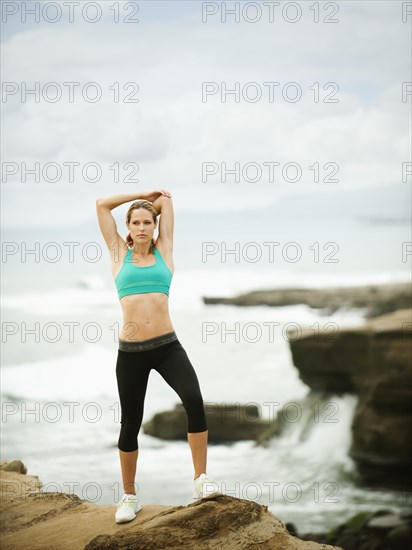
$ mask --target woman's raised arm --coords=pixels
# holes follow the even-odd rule
[[[173,203],[171,196],[160,195],[153,203],[154,208],[160,216],[159,225],[159,234],[158,239],[162,242],[164,246],[170,250],[174,249],[173,248],[174,217]]]
[[[146,192],[138,192],[134,193],[125,193],[107,196],[96,199],[96,206],[107,208],[111,210],[124,203],[136,200],[143,199],[147,200],[146,197],[149,194]]]
[[[146,200],[152,203],[159,215],[163,205],[163,199],[167,200],[171,202],[171,194],[166,190],[162,189],[148,192],[125,193],[96,198],[96,209],[100,229],[107,245],[110,249],[115,245],[126,246],[126,242],[118,232],[116,223],[111,210],[127,202],[142,200]],[[172,248],[173,236],[173,210],[171,205],[165,208],[163,212],[163,220],[162,229],[159,224],[159,237],[162,236],[161,240],[167,247]]]

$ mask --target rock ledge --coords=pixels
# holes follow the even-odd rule
[[[265,506],[258,503],[221,494],[195,501],[186,506],[145,505],[134,520],[125,524],[116,524],[114,519],[115,505],[97,505],[71,494],[40,491],[41,484],[37,477],[21,473],[21,461],[12,461],[16,466],[16,471],[5,468],[8,462],[3,462],[0,472],[1,508],[2,520],[2,550],[20,550],[25,547],[34,550],[113,550],[132,549],[137,550],[181,549],[190,550],[218,548],[222,550],[240,549],[261,550],[342,550],[342,548],[299,539],[291,535],[283,524]]]

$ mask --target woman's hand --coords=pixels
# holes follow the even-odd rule
[[[170,198],[172,197],[171,193],[164,189],[160,189],[162,190],[153,191],[145,193],[142,194],[142,199],[147,200],[151,202],[154,202],[158,197],[162,195],[166,196]]]

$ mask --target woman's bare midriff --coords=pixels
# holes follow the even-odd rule
[[[128,295],[121,298],[120,303],[122,308],[124,321],[119,336],[120,339],[130,341],[141,341],[159,336],[174,331],[169,312],[169,297],[164,293],[151,292],[147,293]]]

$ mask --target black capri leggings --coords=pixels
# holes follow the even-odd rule
[[[178,394],[187,413],[189,433],[202,432],[208,430],[202,395],[197,376],[184,348],[183,348],[174,331],[157,337],[138,342],[119,340],[119,345],[116,369],[116,376],[121,408],[121,428],[117,446],[121,451],[131,452],[138,449],[138,435],[142,422],[145,397],[149,375],[152,368],[156,370],[164,379]]]

